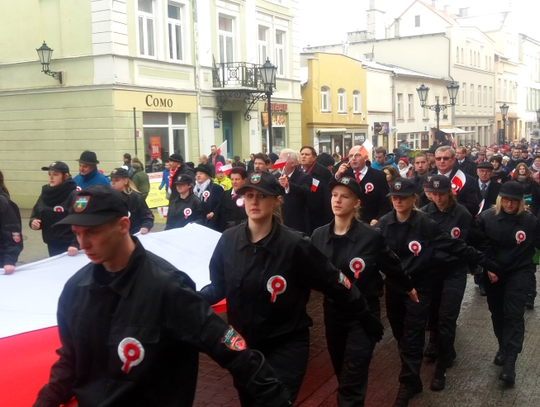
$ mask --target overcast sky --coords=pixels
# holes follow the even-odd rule
[[[369,0],[300,0],[300,20],[301,46],[339,43],[345,40],[347,32],[366,29],[366,11],[369,7]],[[511,9],[520,13],[527,10],[523,15],[525,28],[527,16],[531,16],[531,22],[534,15],[540,15],[540,5],[537,0],[438,0],[438,8],[442,8],[449,4],[451,12],[457,14],[461,7],[470,7],[469,15],[482,14],[489,12],[500,11],[504,9],[508,10],[511,3]],[[399,16],[414,0],[376,0],[377,9],[385,11],[390,19]],[[530,27],[535,26],[538,33],[539,23],[530,23]],[[425,0],[426,3],[431,4],[431,0]],[[540,37],[537,33],[536,37]]]

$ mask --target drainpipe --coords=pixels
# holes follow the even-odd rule
[[[398,75],[394,72],[393,71],[392,84],[392,124],[391,128],[395,128],[397,127],[396,116],[396,111],[395,113],[396,107],[396,92],[395,81]],[[397,135],[396,132],[394,132],[393,140],[394,142],[393,144],[394,146],[397,139]],[[390,139],[389,141],[388,150],[390,150]],[[392,153],[394,148],[396,147],[392,147]]]

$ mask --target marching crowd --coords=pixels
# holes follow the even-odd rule
[[[222,232],[209,264],[211,283],[194,294],[192,281],[169,265],[145,252],[133,233],[149,233],[154,219],[132,179],[130,157],[107,178],[97,170],[97,156],[86,150],[79,160],[79,174],[72,179],[67,165],[60,161],[43,168],[50,176],[31,214],[30,228],[41,231],[51,256],[63,252],[74,255],[81,247],[92,261],[67,283],[59,304],[60,359],[53,367],[50,381],[41,391],[35,406],[57,406],[74,396],[80,401],[102,401],[104,405],[189,405],[193,400],[196,363],[175,366],[172,360],[196,358],[193,354],[175,352],[173,343],[207,352],[232,372],[242,406],[291,404],[296,399],[307,367],[311,320],[305,309],[312,289],[324,293],[324,319],[328,349],[338,382],[338,407],[365,405],[369,367],[376,342],[381,339],[380,298],[385,295],[387,314],[402,364],[394,407],[407,406],[412,397],[423,390],[420,370],[424,357],[436,360],[436,369],[429,388],[436,392],[446,388],[446,372],[458,356],[454,347],[457,323],[468,274],[473,274],[481,295],[486,295],[499,348],[494,351],[494,364],[502,366],[499,379],[510,387],[515,383],[517,357],[523,347],[525,309],[533,309],[536,293],[535,256],[540,244],[540,155],[533,155],[534,147],[526,144],[482,147],[439,145],[413,156],[404,142],[394,155],[378,146],[371,163],[363,146],[353,146],[346,157],[318,154],[312,146],[281,150],[280,155],[252,154],[246,166],[237,157],[229,166],[215,148],[196,168],[176,153],[169,156],[160,189],[165,187],[169,201],[166,230],[197,223]],[[14,210],[0,172],[0,208],[4,249],[0,264],[10,275],[22,246],[20,230],[8,229],[18,223],[4,214]],[[213,318],[208,307],[226,298],[229,328]],[[107,345],[118,346],[118,355],[124,363],[121,374],[110,365],[115,349],[106,358]],[[166,376],[156,370],[161,365],[185,386],[179,391],[177,382],[162,383]],[[103,321],[92,307],[101,295],[108,305],[100,305]],[[184,333],[170,326],[173,316],[185,329]],[[109,291],[94,297],[92,285]],[[88,326],[79,321],[87,312],[92,317]],[[93,341],[80,332],[94,328]],[[146,266],[154,279],[142,276]],[[425,348],[425,329],[431,334]],[[182,306],[191,315],[182,317]]]

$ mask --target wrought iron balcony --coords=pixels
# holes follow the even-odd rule
[[[213,86],[215,90],[222,89],[243,89],[257,91],[264,91],[264,86],[261,75],[260,70],[261,65],[244,62],[228,62],[224,63],[214,63],[213,74]]]

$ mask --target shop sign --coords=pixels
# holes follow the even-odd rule
[[[146,96],[145,101],[146,105],[150,107],[161,108],[172,108],[173,106],[173,100],[169,98],[155,97],[150,94]]]
[[[149,137],[150,149],[150,157],[153,159],[162,157],[161,156],[161,138],[159,137]]]
[[[374,135],[387,135],[389,131],[389,122],[374,122]]]
[[[220,127],[220,121],[218,120],[214,120],[214,129],[219,129]]]
[[[288,105],[286,104],[276,103],[272,103],[271,106],[271,111],[274,112],[287,112],[288,108]],[[268,111],[268,103],[265,103],[264,107],[264,111]]]
[[[286,124],[286,115],[282,114],[272,114],[272,126],[284,127]],[[262,126],[264,127],[268,127],[268,114],[267,112],[263,112],[261,113],[262,119]]]

